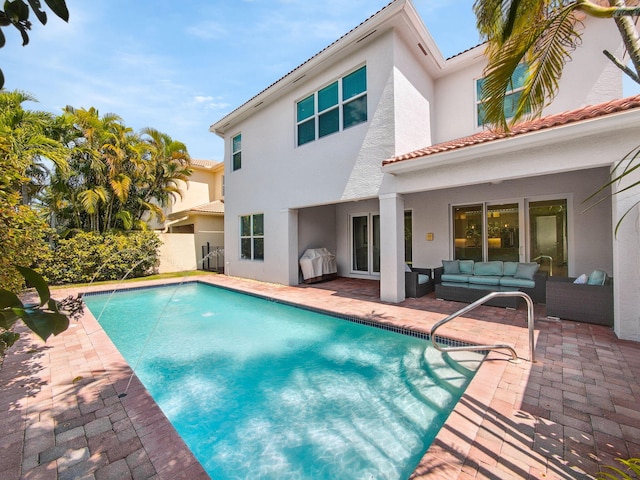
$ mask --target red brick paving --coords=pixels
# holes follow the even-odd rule
[[[483,306],[441,328],[441,335],[473,343],[502,343],[514,345],[522,362],[512,364],[504,351],[490,353],[411,478],[418,479],[590,479],[604,465],[615,465],[615,458],[640,457],[640,343],[618,340],[609,328],[575,322],[546,319],[544,306],[536,306],[535,363],[529,363],[526,311]],[[0,369],[0,479],[203,479],[208,477],[135,376],[126,397],[120,398],[130,377],[130,369],[90,313],[64,333],[44,344],[26,333],[8,353]],[[217,285],[426,332],[438,321],[465,305],[435,299],[432,294],[398,304],[380,302],[377,282],[343,278],[319,284],[289,287],[215,275],[203,275],[200,279]],[[59,293],[60,298],[73,292],[66,290]]]

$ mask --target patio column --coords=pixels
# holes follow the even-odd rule
[[[404,266],[404,196],[394,193],[379,196],[380,216],[380,296],[381,300],[395,303],[403,301],[405,297]]]
[[[640,208],[637,204],[640,200],[640,188],[635,187],[627,191],[620,191],[625,187],[640,180],[640,173],[636,171],[621,183],[616,183],[612,186],[615,193],[612,197],[612,216],[614,230],[619,219],[629,211],[623,220],[617,233],[614,237],[613,244],[614,330],[619,339],[640,341],[640,234]]]
[[[299,256],[298,233],[298,209],[284,209],[279,213],[286,215],[287,235],[286,239],[288,256],[287,267],[287,285],[297,285],[299,282]]]

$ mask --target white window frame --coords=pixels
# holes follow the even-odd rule
[[[231,137],[231,143],[230,147],[231,153],[231,170],[232,172],[240,170],[242,167],[242,133],[237,133]],[[240,165],[235,169],[235,158],[236,154],[240,154]],[[240,137],[240,148],[237,150],[235,150],[235,139]]]
[[[351,70],[337,78],[325,84],[312,93],[304,95],[294,102],[295,134],[295,148],[303,146],[340,132],[352,127],[369,121],[368,110],[368,103],[367,106],[367,118],[363,121],[345,128],[344,125],[344,106],[368,95],[368,81],[364,91],[343,101],[343,82],[344,78],[363,68],[365,69],[365,79],[367,74],[367,65],[363,64]],[[320,137],[320,117],[323,115],[336,108],[338,109],[338,129],[335,131]],[[335,83],[338,83],[338,100],[336,104],[319,111],[319,92]],[[314,103],[314,114],[300,121],[297,119],[298,104],[313,95]],[[299,125],[312,121],[314,122],[314,139],[299,145]]]
[[[475,124],[476,128],[483,128],[488,124],[484,123],[480,123],[479,110],[479,106],[484,103],[483,99],[478,97],[478,82],[482,81],[485,77],[479,77],[474,80],[474,86],[475,108],[474,116],[475,118]],[[505,93],[505,98],[510,96],[516,94],[525,88],[521,85],[520,87],[508,89]],[[505,118],[511,118],[510,116]]]
[[[265,237],[264,232],[264,213],[252,213],[254,214],[239,215],[239,256],[241,261],[264,261],[264,241]],[[262,235],[256,235],[254,232],[254,218],[260,214],[262,217],[263,230]],[[256,258],[255,245],[255,239],[263,239],[263,258]],[[250,239],[251,252],[249,257],[243,257],[242,240]],[[243,218],[249,217],[249,235],[243,235],[242,229],[243,223]]]

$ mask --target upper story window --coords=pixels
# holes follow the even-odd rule
[[[242,142],[241,133],[232,138],[232,170],[235,171],[241,169],[242,152],[241,154],[242,146]]]
[[[505,96],[504,108],[505,118],[509,118],[513,117],[523,88],[527,68],[527,64],[520,64],[515,70],[511,78],[510,84],[507,89]],[[485,117],[482,91],[485,82],[485,78],[476,80],[476,97],[477,119],[477,126],[481,126],[485,125]]]
[[[366,65],[345,76],[301,100],[296,104],[297,124],[297,145],[299,146],[336,132],[367,121]]]
[[[264,260],[264,214],[244,215],[240,217],[240,251],[241,259],[250,260]]]

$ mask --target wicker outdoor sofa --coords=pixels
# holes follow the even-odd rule
[[[471,260],[459,260],[449,261],[443,260],[443,266],[433,269],[433,275],[435,286],[436,298],[467,303],[471,303],[494,291],[520,291],[528,294],[535,303],[546,303],[546,284],[548,276],[548,272],[538,272],[539,264],[532,263],[492,261],[488,262],[475,262]],[[522,300],[520,296],[496,297],[486,303],[489,305],[516,309]]]
[[[576,278],[551,277],[546,285],[546,300],[547,316],[601,325],[613,326],[614,320],[613,291],[613,278],[605,277],[601,282],[595,280],[594,284],[582,283],[575,283]],[[595,271],[590,277],[594,276]]]

